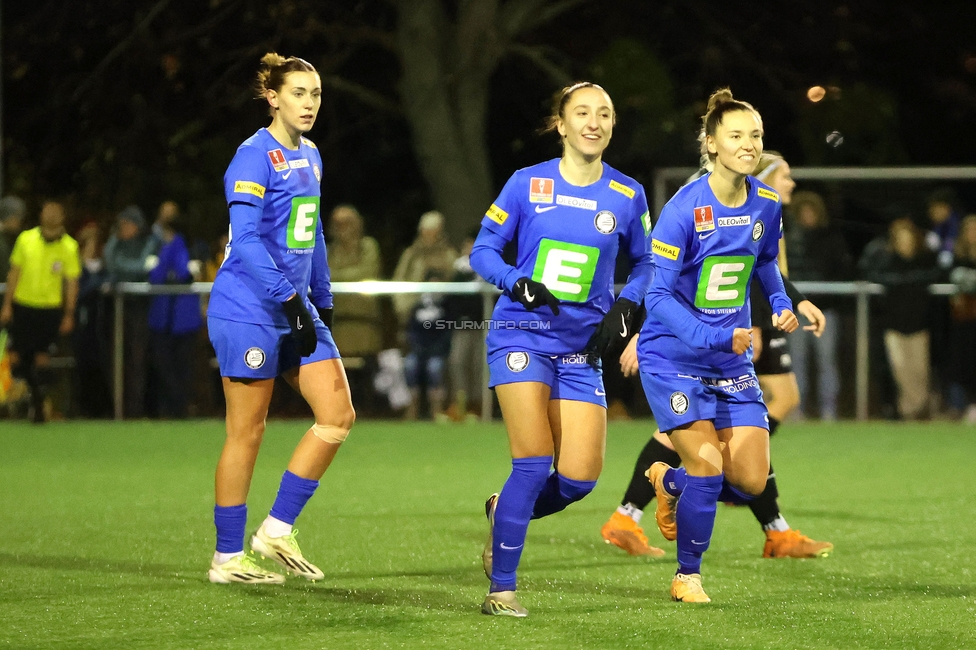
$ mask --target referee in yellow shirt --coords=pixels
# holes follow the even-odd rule
[[[74,329],[74,316],[80,270],[78,244],[64,230],[65,212],[63,205],[49,200],[42,206],[39,226],[21,233],[14,244],[7,279],[7,288],[0,313],[0,327],[10,326],[13,373],[26,380],[30,388],[34,422],[45,421],[44,403],[50,379],[50,350],[59,334],[67,335]]]

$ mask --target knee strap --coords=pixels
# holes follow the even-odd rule
[[[324,425],[316,423],[309,429],[313,434],[325,442],[335,444],[340,444],[346,439],[349,433],[349,429],[331,425]]]

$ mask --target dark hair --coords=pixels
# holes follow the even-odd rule
[[[262,57],[255,84],[256,98],[264,99],[268,90],[280,91],[285,79],[286,75],[292,72],[307,72],[318,73],[313,65],[303,59],[296,57],[285,57],[273,52],[269,52]]]
[[[574,93],[578,90],[585,88],[594,88],[605,93],[607,92],[599,85],[591,82],[581,81],[565,87],[558,91],[553,95],[550,115],[545,120],[544,126],[539,133],[547,133],[557,131],[558,122],[563,118],[565,107]],[[615,124],[616,118],[615,110],[613,118]]]
[[[829,217],[824,200],[819,194],[811,191],[800,191],[793,194],[790,206],[794,220],[799,221],[799,217],[801,210],[805,207],[812,209],[816,217],[816,222],[813,228],[821,228],[826,227],[829,223]]]
[[[714,163],[715,155],[708,152],[706,142],[706,137],[715,135],[718,125],[722,123],[725,114],[738,111],[745,111],[752,112],[762,126],[762,120],[758,111],[750,103],[739,100],[735,100],[730,89],[726,87],[717,90],[709,97],[705,113],[702,117],[702,127],[698,137],[700,144],[701,166],[705,168],[708,163]]]

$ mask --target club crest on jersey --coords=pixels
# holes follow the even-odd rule
[[[752,240],[757,241],[761,239],[764,233],[764,226],[762,221],[758,220],[755,224],[752,231]]]
[[[712,206],[705,206],[695,207],[694,212],[695,228],[696,232],[702,232],[711,231],[715,229]]]
[[[258,369],[262,367],[267,359],[265,353],[261,348],[255,347],[251,347],[244,353],[244,361],[247,366],[252,369]]]
[[[545,178],[531,177],[530,182],[529,199],[530,203],[553,203],[554,191],[554,180],[550,178]]]
[[[282,149],[276,149],[268,152],[268,155],[275,171],[280,172],[284,171],[288,169],[288,163],[283,154]]]
[[[678,415],[682,415],[686,413],[690,404],[688,396],[684,393],[680,391],[674,391],[670,397],[670,407],[674,414]]]
[[[316,180],[320,182],[321,180],[321,172],[319,167],[317,163],[316,163],[312,165],[314,175],[315,175]]]
[[[60,273],[61,272],[63,268],[63,263],[59,260],[57,260],[53,262],[52,267],[52,272],[56,274]]]
[[[523,371],[528,367],[530,358],[526,352],[518,351],[520,352],[511,352],[506,355],[506,364],[509,370],[517,373]]]
[[[604,210],[597,213],[594,220],[595,229],[602,234],[611,234],[616,229],[617,223],[615,216],[611,211]]]

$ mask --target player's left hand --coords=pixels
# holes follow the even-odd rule
[[[794,313],[789,310],[784,310],[779,314],[773,314],[772,319],[772,323],[774,328],[784,331],[788,333],[792,332],[798,328],[799,322]]]
[[[639,370],[639,364],[637,350],[638,340],[638,336],[633,336],[621,354],[619,362],[623,376],[628,378],[637,374]]]
[[[826,320],[824,315],[820,309],[809,300],[803,300],[797,306],[797,311],[807,319],[811,324],[803,327],[803,330],[812,332],[817,338],[821,337],[824,332],[826,325]]]
[[[334,319],[333,307],[320,307],[316,304],[316,309],[318,312],[320,318],[326,327],[331,330],[333,325]]]
[[[632,334],[631,327],[633,317],[638,308],[637,304],[627,298],[618,298],[600,323],[584,348],[583,353],[587,355],[589,364],[595,368],[605,353],[615,357],[625,345]]]

